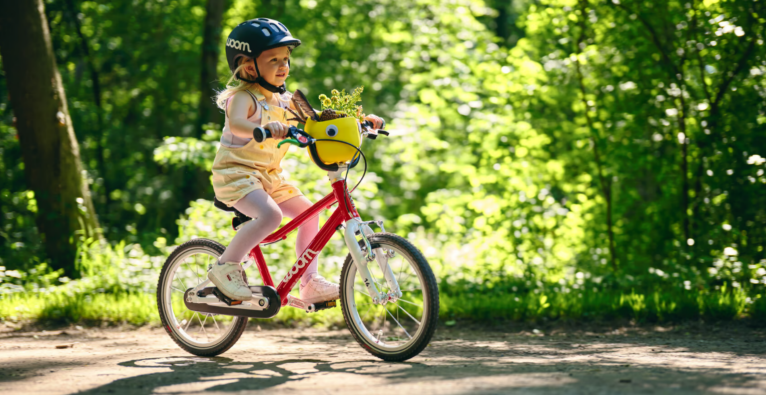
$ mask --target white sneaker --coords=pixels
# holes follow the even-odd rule
[[[224,264],[214,264],[208,273],[208,277],[224,295],[234,300],[251,300],[252,294],[244,279],[244,272],[239,262],[228,262]]]
[[[320,275],[314,275],[305,285],[301,283],[300,292],[300,299],[306,303],[310,304],[327,301],[335,300],[339,299],[339,285],[332,283],[328,281]]]

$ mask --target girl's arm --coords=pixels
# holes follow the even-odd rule
[[[242,138],[252,138],[253,130],[260,125],[253,122],[247,121],[251,114],[259,113],[260,109],[248,94],[240,91],[234,94],[229,103],[228,113],[229,119],[229,127],[231,132],[236,136]]]
[[[237,92],[230,100],[228,112],[230,130],[235,136],[248,139],[253,138],[253,130],[261,124],[248,121],[248,117],[261,113],[260,106],[255,103],[250,95],[244,92]],[[274,138],[280,139],[286,137],[288,125],[283,124],[277,121],[266,124],[264,127],[272,132]]]

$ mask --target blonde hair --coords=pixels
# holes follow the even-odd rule
[[[243,58],[244,59],[234,71],[226,83],[225,89],[219,92],[216,98],[216,103],[218,107],[226,111],[227,100],[236,94],[237,92],[249,90],[251,88],[258,88],[258,83],[251,83],[238,79],[237,76],[241,72],[245,73],[248,77],[253,79],[256,78],[245,69],[250,63],[255,61],[253,59]]]
[[[246,70],[248,65],[255,62],[255,59],[242,57],[238,66],[234,71],[228,80],[225,88],[217,94],[215,101],[218,107],[222,109],[226,112],[227,101],[237,93],[241,91],[258,91],[261,86],[257,83],[252,83],[241,80],[236,77],[240,72],[245,73],[249,80],[257,78],[256,76]],[[287,101],[282,96],[277,94],[277,98],[283,102]]]

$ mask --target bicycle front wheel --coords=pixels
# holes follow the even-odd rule
[[[187,290],[207,281],[208,265],[215,264],[225,249],[220,243],[206,239],[193,239],[177,247],[164,264],[157,286],[157,301],[160,317],[164,328],[175,342],[183,349],[192,354],[199,356],[216,356],[226,351],[236,343],[245,329],[248,319],[244,317],[221,316],[216,314],[192,311],[186,308],[184,297]]]
[[[407,240],[397,235],[388,233],[377,233],[368,238],[375,253],[384,255],[397,280],[402,296],[396,300],[381,304],[374,304],[358,272],[350,254],[346,259],[341,274],[340,297],[341,305],[346,323],[355,339],[371,354],[386,361],[404,361],[417,355],[429,344],[437,325],[439,305],[438,288],[432,270],[421,252]],[[387,284],[382,270],[376,261],[372,261],[367,264],[379,292],[395,293]]]

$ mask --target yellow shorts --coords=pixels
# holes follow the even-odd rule
[[[262,151],[256,148],[254,153],[252,141],[244,147],[232,149],[221,147],[216,156],[212,169],[212,179],[214,191],[217,199],[230,207],[251,192],[260,189],[264,190],[277,204],[302,195],[301,191],[281,176],[282,169],[277,165],[285,153],[275,152],[267,148]],[[270,140],[267,144],[276,143]]]

